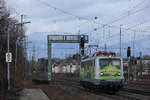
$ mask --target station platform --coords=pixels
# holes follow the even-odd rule
[[[20,98],[19,96],[18,100],[49,100],[48,96],[40,89],[23,89],[20,94]]]

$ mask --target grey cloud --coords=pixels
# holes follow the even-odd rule
[[[61,12],[52,8],[46,6],[42,4],[36,0],[21,0],[21,2],[18,2],[18,0],[8,0],[7,2],[9,6],[10,8],[10,6],[14,8],[19,12],[27,15],[27,20],[29,20],[32,22],[31,24],[26,26],[28,30],[27,32],[29,33],[28,35],[33,39],[30,39],[34,41],[38,40],[32,36],[33,32],[39,32],[54,31],[63,32],[78,33],[80,26],[80,30],[82,34],[83,33],[93,30],[93,29],[101,26],[102,25],[92,23],[92,22],[80,19],[80,22],[78,18],[68,15],[64,14]],[[83,17],[81,16],[88,18],[101,24],[105,24],[113,20],[120,18],[120,13],[122,17],[123,16],[128,15],[128,10],[137,5],[137,4],[141,2],[141,0],[93,0],[44,0],[40,0],[46,2],[53,6],[57,7],[71,13]],[[120,27],[120,24],[125,24],[124,27],[127,28],[131,26],[135,25],[149,18],[149,12],[150,8],[148,8],[140,12],[122,19],[112,24],[112,25]],[[103,30],[101,27],[101,29],[90,33],[90,42],[94,44],[95,43],[103,46],[104,42],[103,41]],[[112,28],[110,30],[112,35],[112,39],[108,44],[109,46],[114,45],[119,43],[119,28],[116,29]],[[123,42],[127,42],[128,39],[125,39],[128,37],[131,41],[132,37],[127,35],[130,33],[134,33],[130,31],[127,31],[123,33],[123,38],[124,38]],[[135,12],[134,11],[143,7],[149,4],[149,0],[145,0],[145,3],[142,4],[136,8],[132,9],[131,12]],[[105,39],[110,39],[108,37],[109,27],[105,27]],[[149,28],[147,27],[139,27],[141,26],[133,28],[136,29],[145,30],[149,30]],[[39,36],[39,41],[46,41],[46,39],[40,39],[43,38]],[[99,19],[95,20],[94,20],[95,15]],[[140,36],[140,33],[137,33],[137,36]],[[149,26],[149,23],[145,24]],[[95,40],[92,39],[95,38]],[[121,14],[124,13],[123,15]],[[141,33],[144,34],[146,33]]]

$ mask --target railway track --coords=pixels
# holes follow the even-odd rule
[[[114,100],[118,99],[123,100],[149,100],[150,96],[150,95],[148,95],[149,93],[142,91],[138,91],[131,89],[133,90],[129,89],[123,89],[114,95],[106,93],[99,91],[94,91],[86,89],[85,90],[82,86],[81,88],[79,81],[75,80],[72,80],[64,78],[55,78],[54,83],[57,84],[61,84],[63,88],[79,92],[83,93],[85,95],[91,95],[91,96],[95,95],[97,97],[95,98],[100,98],[104,100]]]
[[[150,91],[143,91],[135,89],[124,88],[120,91],[130,92],[128,93],[133,93],[141,95],[150,96]]]
[[[150,91],[140,90],[127,88],[123,88],[119,91],[123,91],[133,93],[139,94],[143,95],[150,96]],[[73,83],[74,84],[75,83],[80,85],[78,80],[72,80],[64,78],[60,78],[63,80],[65,80]]]

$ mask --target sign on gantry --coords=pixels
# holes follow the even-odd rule
[[[47,36],[48,44],[48,80],[51,80],[51,43],[80,43],[82,37],[83,39],[84,37],[84,43],[88,43],[88,35],[49,35]]]
[[[53,43],[80,43],[80,40],[82,36],[84,37],[85,41],[85,43],[88,43],[88,35],[48,35],[48,42]]]

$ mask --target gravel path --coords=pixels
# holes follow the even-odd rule
[[[50,100],[46,94],[45,96],[45,93],[40,89],[23,89],[20,94],[21,94],[21,95],[18,100]]]

